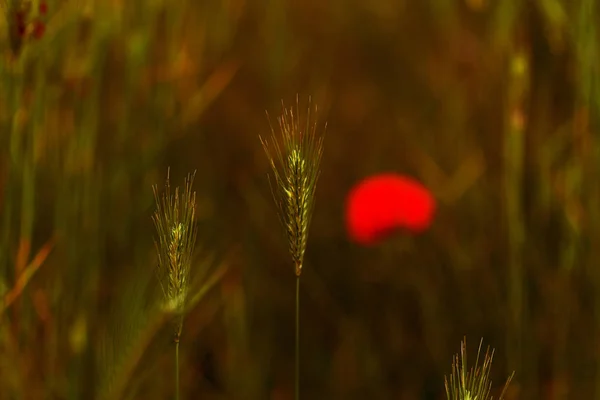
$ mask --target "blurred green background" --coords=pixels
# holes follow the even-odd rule
[[[181,345],[183,399],[292,399],[294,358],[294,274],[266,176],[269,166],[257,135],[267,135],[282,107],[310,97],[319,108],[319,127],[327,123],[324,155],[301,287],[301,392],[304,399],[443,399],[443,380],[465,334],[473,357],[480,338],[496,349],[492,378],[497,389],[512,370],[517,371],[508,399],[567,399],[600,398],[600,74],[598,25],[600,6],[596,0],[302,0],[171,0],[48,0],[48,15],[38,15],[39,1],[32,1],[29,21],[42,20],[47,29],[41,39],[25,38],[13,53],[9,33],[14,21],[14,0],[6,0],[0,24],[0,286],[0,399],[172,398],[174,377],[170,327],[150,316],[156,292],[152,185],[163,185],[168,166],[173,185],[182,185],[185,174],[197,169],[199,239],[196,271],[210,255],[215,271],[225,271],[186,318]],[[361,178],[380,171],[394,171],[418,178],[434,192],[439,202],[436,221],[427,234],[415,237],[403,233],[374,248],[362,248],[346,240],[343,215],[346,192]]]

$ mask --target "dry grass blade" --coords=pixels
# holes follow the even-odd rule
[[[283,113],[278,119],[279,124],[280,138],[275,134],[275,130],[271,125],[271,141],[259,137],[269,160],[273,173],[275,184],[269,179],[281,222],[288,238],[290,251],[295,267],[295,272],[298,277],[301,273],[302,264],[306,246],[309,227],[314,207],[316,186],[319,175],[319,168],[323,151],[323,136],[317,133],[317,124],[311,120],[311,110],[310,103],[304,123],[301,122],[297,97],[296,104],[296,109],[283,107]]]
[[[448,400],[491,400],[494,398],[490,396],[492,385],[490,374],[494,352],[487,349],[481,364],[479,362],[483,340],[481,340],[474,366],[469,369],[467,365],[466,346],[466,339],[461,342],[461,350],[460,355],[456,355],[453,361],[452,368],[452,373],[449,379],[445,377],[445,387]],[[509,377],[498,400],[503,400],[506,391],[514,374],[513,372]]]
[[[197,235],[197,228],[195,224],[196,194],[191,189],[195,173],[186,178],[184,191],[180,192],[179,188],[175,188],[175,194],[171,193],[169,178],[168,175],[163,196],[159,196],[157,188],[153,187],[157,208],[152,218],[159,236],[155,242],[158,256],[158,275],[165,299],[165,306],[168,310],[181,315],[184,309],[189,283],[190,268]]]
[[[0,314],[2,314],[20,295],[28,283],[44,262],[52,250],[55,244],[55,239],[51,238],[39,251],[31,262],[23,271],[19,276],[13,288],[4,295],[4,299],[2,304],[0,304]]]

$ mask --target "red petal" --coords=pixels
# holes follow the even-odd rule
[[[348,233],[353,240],[362,244],[373,244],[386,237],[393,232],[403,228],[415,233],[423,232],[431,225],[435,209],[435,201],[428,189],[418,182],[408,177],[389,173],[377,175],[367,178],[354,187],[348,195],[346,213],[347,227]]]

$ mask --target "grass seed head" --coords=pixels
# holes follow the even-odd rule
[[[448,400],[493,400],[490,394],[492,386],[490,375],[494,352],[487,349],[481,365],[479,361],[483,339],[480,343],[474,366],[469,369],[467,365],[466,346],[466,339],[461,342],[461,350],[460,355],[456,355],[452,364],[452,373],[449,378],[445,377],[445,387]],[[514,373],[508,379],[498,400],[503,399]]]
[[[323,136],[317,133],[317,123],[311,119],[311,112],[310,99],[307,113],[303,121],[300,117],[298,98],[296,98],[296,108],[286,108],[282,103],[283,113],[278,119],[279,137],[271,125],[271,140],[260,139],[271,166],[273,179],[269,175],[269,180],[275,201],[278,208],[278,215],[287,235],[290,253],[294,262],[296,275],[300,276],[307,241],[308,233],[315,202],[315,192],[323,150]]]
[[[196,203],[196,193],[192,191],[192,185],[195,174],[188,175],[185,181],[185,186],[182,192],[178,186],[172,195],[168,174],[166,182],[164,193],[159,195],[156,185],[153,189],[157,208],[152,218],[157,231],[157,237],[155,241],[158,257],[158,275],[165,299],[165,306],[167,310],[179,314],[183,313],[188,290],[191,261],[194,250],[197,232],[197,227],[195,223]]]

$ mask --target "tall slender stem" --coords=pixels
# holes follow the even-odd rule
[[[183,321],[183,317],[181,317],[178,327],[177,331],[176,331],[174,340],[175,342],[175,400],[180,400],[180,389],[179,366],[179,348],[180,340],[182,329]]]
[[[295,319],[295,399],[299,400],[299,376],[300,364],[299,360],[300,354],[299,329],[300,323],[300,317],[299,313],[300,309],[300,274],[296,274],[296,296],[295,300],[296,304]]]
[[[508,230],[507,243],[508,274],[507,279],[508,300],[509,312],[508,317],[507,344],[508,348],[507,355],[508,365],[512,368],[517,368],[524,373],[535,369],[524,368],[523,362],[531,362],[522,354],[532,351],[523,341],[525,337],[525,325],[527,308],[524,283],[526,275],[523,257],[526,241],[526,229],[522,199],[524,177],[525,135],[527,127],[526,102],[528,97],[529,79],[529,53],[526,46],[520,45],[514,49],[511,61],[506,108],[506,117],[507,123],[504,137],[503,152],[505,162],[504,169],[505,216]]]
[[[174,384],[176,385],[175,392],[175,399],[178,400],[180,399],[179,390],[179,338],[177,337],[175,341],[175,375],[176,373],[175,379],[176,383]]]

